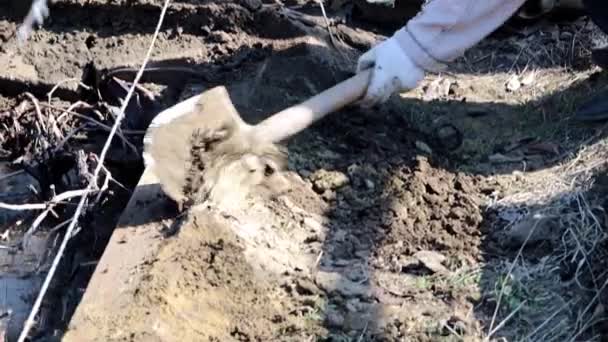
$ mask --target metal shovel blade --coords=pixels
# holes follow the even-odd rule
[[[192,137],[197,130],[220,129],[225,120],[228,116],[232,120],[239,120],[240,118],[236,109],[233,104],[225,87],[220,87],[213,88],[195,96],[189,98],[163,111],[153,119],[144,137],[144,148],[143,157],[146,168],[150,168],[159,181],[162,189],[170,198],[178,203],[182,203],[186,198],[184,194],[184,189],[189,171],[192,152]]]

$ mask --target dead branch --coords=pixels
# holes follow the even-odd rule
[[[39,122],[42,127],[43,131],[48,134],[48,129],[42,116],[42,114],[38,100],[30,93],[25,92],[25,95],[30,98],[35,108],[35,112]]]
[[[87,108],[92,110],[93,106],[83,101],[77,101],[69,106],[66,110],[62,110],[50,104],[48,104],[48,108],[54,109],[57,110],[61,110],[62,112],[58,118],[57,120],[60,121],[70,113],[76,113],[74,110],[79,107],[82,107]]]
[[[151,56],[157,38],[171,0],[165,0],[151,43],[142,64],[124,101],[121,108],[120,114],[113,125],[108,138],[102,150],[99,158],[99,162],[94,172],[93,178],[85,189],[86,193],[82,195],[74,213],[73,218],[68,227],[47,275],[41,287],[40,291],[24,324],[17,342],[24,342],[28,336],[38,314],[44,297],[50,285],[68,242],[72,236],[78,222],[78,219],[84,207],[87,198],[86,194],[97,186],[97,179],[102,168],[107,153],[110,147],[114,135],[116,135],[121,122],[124,117],[127,105],[133,95],[136,85],[139,81]]]
[[[85,84],[80,81],[80,79],[76,78],[71,78],[60,81],[47,93],[47,101],[49,105],[51,105],[52,97],[54,93],[61,85],[72,82],[77,82],[79,86],[80,86],[88,90],[92,89],[91,88]]]
[[[46,203],[24,204],[11,204],[0,202],[0,209],[12,210],[16,211],[35,210],[42,210],[50,208],[53,206],[72,198],[85,195],[92,192],[97,190],[87,190],[83,189],[81,190],[75,190],[67,191],[55,196],[49,201]]]
[[[118,186],[124,190],[130,193],[131,191],[125,186],[114,178],[111,173],[106,167],[102,165],[102,169],[108,178],[108,180],[113,182]],[[92,156],[95,161],[95,162],[100,163],[98,155],[92,154]],[[102,189],[104,189],[103,186]]]
[[[90,122],[91,123],[107,131],[111,131],[112,129],[111,127],[85,115],[71,111],[61,109],[57,107],[50,105],[46,104],[42,104],[42,105],[55,110],[63,111],[63,114],[68,114]],[[135,154],[139,153],[136,147],[121,133],[117,131],[117,134],[122,140]],[[132,135],[136,133],[130,132]]]
[[[54,197],[55,201],[51,200],[45,210],[40,214],[36,218],[32,224],[25,233],[22,240],[22,245],[25,249],[25,247],[29,241],[30,237],[35,233],[40,225],[48,215],[50,213],[51,213],[55,205],[61,203],[67,199],[76,197],[81,196],[86,197],[86,195],[97,190],[91,190],[83,189],[81,190],[74,190],[65,192]]]

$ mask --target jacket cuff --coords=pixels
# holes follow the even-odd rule
[[[447,64],[433,56],[424,46],[419,43],[416,39],[409,31],[407,25],[394,33],[393,37],[402,49],[418,67],[427,71],[438,72],[445,70],[447,68]]]

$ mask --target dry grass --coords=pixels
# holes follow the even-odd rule
[[[496,276],[496,289],[493,295],[498,302],[487,338],[491,338],[496,333],[510,341],[576,341],[583,340],[596,341],[600,337],[594,334],[593,327],[603,315],[599,299],[608,282],[606,271],[599,262],[607,252],[601,248],[607,237],[604,227],[603,209],[596,204],[593,191],[596,177],[605,171],[608,160],[608,139],[602,139],[581,150],[574,158],[556,167],[525,176],[528,182],[527,189],[515,191],[492,205],[507,223],[503,229],[507,230],[523,220],[535,215],[534,224],[530,226],[528,235],[514,260],[504,260],[491,266]],[[541,225],[551,225],[553,231],[560,232],[559,242],[551,253],[541,257],[527,257],[526,249],[529,239]],[[563,280],[560,274],[566,264],[574,267],[571,279]],[[500,331],[496,331],[496,322],[506,322]]]

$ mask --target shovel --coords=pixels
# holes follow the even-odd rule
[[[225,87],[219,86],[187,99],[163,111],[153,119],[144,138],[144,163],[158,178],[163,192],[176,202],[181,211],[185,205],[224,196],[228,193],[246,193],[252,186],[256,185],[285,165],[283,156],[276,144],[304,130],[320,119],[360,99],[366,91],[372,70],[366,70],[300,103],[281,111],[253,126],[243,121],[233,104]]]

